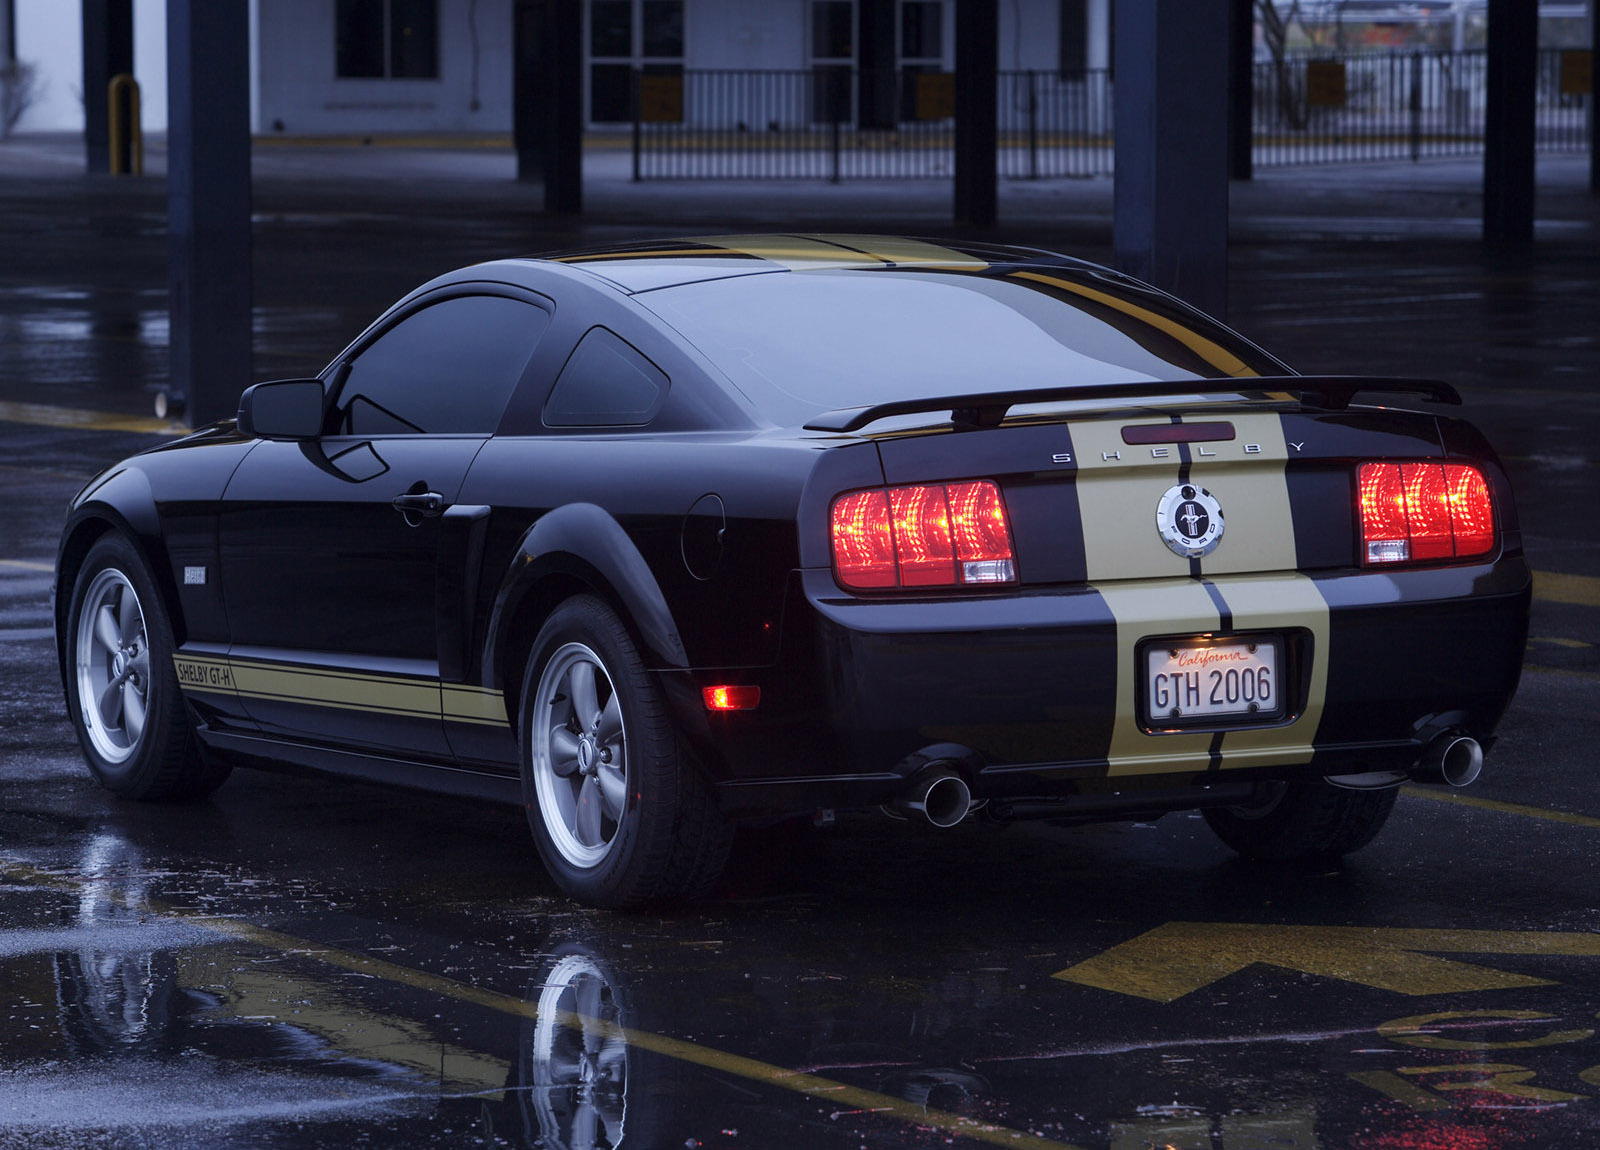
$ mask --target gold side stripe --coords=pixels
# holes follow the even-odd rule
[[[1097,302],[1133,317],[1173,338],[1197,354],[1210,365],[1232,377],[1250,377],[1259,375],[1241,360],[1216,343],[1178,322],[1120,297],[1057,277],[1029,271],[1010,272],[1011,277],[1044,283]]]
[[[318,706],[395,716],[429,718],[475,725],[504,725],[508,720],[503,696],[496,690],[461,684],[444,684],[439,680],[376,675],[323,668],[294,667],[239,658],[178,654],[173,661],[182,690],[218,693],[244,698]]]

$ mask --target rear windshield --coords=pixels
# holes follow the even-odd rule
[[[1063,385],[1281,375],[1285,367],[1222,326],[1158,293],[1143,292],[1081,272],[1031,268],[969,273],[901,269],[802,271],[722,279],[653,290],[634,297],[694,343],[770,419],[782,425],[801,424],[822,411],[924,397]]]

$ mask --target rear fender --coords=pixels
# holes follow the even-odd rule
[[[655,669],[680,669],[689,665],[686,652],[662,591],[643,556],[614,518],[598,505],[577,502],[550,511],[529,528],[517,546],[495,596],[482,661],[482,685],[505,692],[508,702],[515,699],[524,651],[519,649],[555,605],[573,591],[585,589],[612,603],[640,643],[646,664]]]

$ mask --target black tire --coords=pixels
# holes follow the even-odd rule
[[[732,836],[709,787],[683,751],[661,693],[620,618],[600,599],[584,595],[566,600],[549,616],[534,642],[522,688],[519,724],[525,809],[540,855],[556,884],[571,897],[592,905],[624,907],[704,896],[722,873]]]
[[[1258,806],[1205,809],[1205,820],[1222,841],[1247,859],[1281,860],[1338,857],[1363,847],[1379,833],[1394,807],[1398,792],[1394,787],[1378,790],[1352,790],[1318,780],[1281,784],[1277,794]]]
[[[120,796],[138,800],[189,800],[211,793],[228,777],[228,766],[203,758],[179,687],[173,663],[175,644],[166,609],[140,555],[126,538],[112,532],[93,543],[77,575],[68,609],[66,643],[68,712],[83,749],[89,769],[101,785]]]

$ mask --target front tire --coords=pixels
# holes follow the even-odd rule
[[[175,640],[163,603],[139,553],[123,535],[107,534],[92,545],[74,582],[66,636],[68,710],[91,772],[103,787],[121,796],[141,800],[193,799],[212,792],[227,778],[228,767],[203,760],[179,687],[173,663]]]
[[[535,640],[524,679],[519,712],[524,804],[540,856],[558,886],[575,900],[618,908],[703,895],[721,874],[731,837],[709,788],[682,751],[661,693],[620,619],[602,600],[584,595],[564,601],[548,618]]]
[[[1379,833],[1395,805],[1398,789],[1393,787],[1380,790],[1355,790],[1338,787],[1321,780],[1278,784],[1277,793],[1258,806],[1206,809],[1203,816],[1220,839],[1247,859],[1280,860],[1338,857],[1363,847]]]

